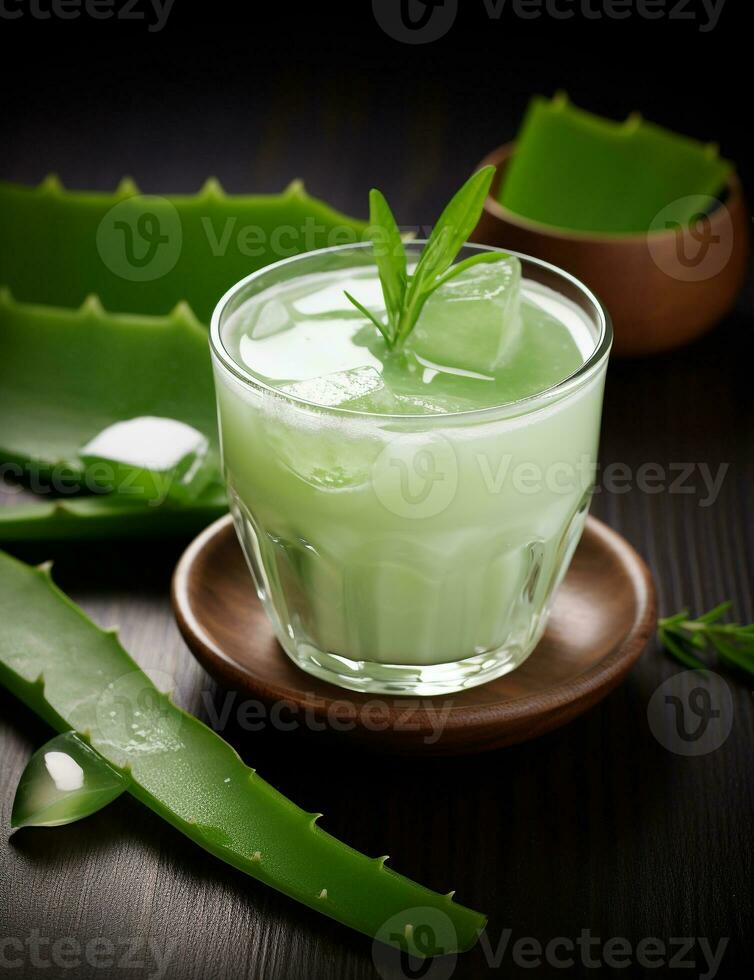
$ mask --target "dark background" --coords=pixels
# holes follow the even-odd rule
[[[650,119],[700,139],[717,141],[747,176],[754,166],[749,120],[750,64],[730,48],[749,34],[752,18],[746,4],[726,0],[717,28],[705,33],[698,28],[706,20],[586,20],[518,19],[508,7],[497,22],[486,17],[484,0],[461,0],[455,24],[443,38],[427,45],[398,44],[378,27],[368,0],[354,2],[198,3],[176,0],[162,32],[150,33],[145,22],[73,20],[1,20],[3,90],[2,177],[33,183],[53,169],[72,187],[111,189],[125,171],[148,191],[193,191],[212,173],[232,191],[275,191],[297,176],[344,210],[365,214],[367,188],[375,183],[400,207],[406,224],[432,221],[438,205],[488,150],[514,136],[530,95],[565,89],[577,104],[619,119],[638,108]],[[689,12],[702,11],[701,0],[685,0]],[[579,4],[601,0],[559,0]]]
[[[621,119],[632,109],[691,136],[718,141],[752,190],[753,150],[750,132],[750,64],[731,50],[734,40],[750,35],[748,4],[728,0],[716,30],[700,33],[698,21],[520,20],[507,9],[498,23],[485,17],[483,1],[463,0],[456,24],[443,39],[427,45],[399,44],[379,30],[368,3],[193,3],[177,0],[163,31],[150,34],[144,22],[1,18],[0,177],[33,184],[53,170],[71,187],[109,189],[127,172],[148,192],[193,191],[212,173],[231,191],[273,191],[302,176],[310,191],[346,211],[365,215],[367,189],[383,188],[404,224],[429,224],[448,195],[490,148],[513,137],[530,94],[566,89],[576,104]],[[686,760],[659,745],[647,726],[647,704],[656,687],[679,668],[652,644],[624,686],[579,721],[534,743],[475,759],[407,761],[364,758],[347,744],[294,734],[226,732],[251,765],[305,808],[325,811],[324,827],[368,853],[391,852],[393,868],[442,891],[455,886],[459,901],[489,912],[493,948],[507,927],[515,938],[578,937],[583,928],[604,940],[685,937],[730,940],[719,976],[737,977],[752,966],[752,700],[750,683],[726,674],[734,705],[732,734],[719,750]],[[29,753],[48,736],[42,725],[2,694],[0,936],[98,938],[151,940],[172,950],[168,978],[364,978],[377,976],[369,942],[295,905],[213,860],[132,801],[122,800],[79,826],[7,836],[13,789]],[[750,284],[736,311],[716,332],[686,350],[649,361],[613,364],[606,398],[602,461],[731,464],[715,506],[700,507],[701,494],[599,494],[593,509],[637,546],[655,572],[662,613],[688,605],[698,612],[730,597],[740,619],[752,621],[754,442],[752,299]],[[124,643],[145,664],[179,672],[182,702],[206,719],[200,692],[215,690],[179,640],[167,599],[170,573],[181,545],[48,548],[28,557],[57,557],[57,578],[101,623],[120,623]],[[142,968],[0,968],[2,976],[146,977],[154,967]],[[481,950],[460,958],[453,976],[484,978],[492,973]],[[507,955],[500,970],[507,976],[595,975],[596,970],[526,970]],[[678,967],[679,976],[700,976],[705,961],[695,946],[696,969]],[[643,976],[636,963],[617,975]]]

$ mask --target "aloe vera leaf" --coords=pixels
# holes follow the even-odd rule
[[[0,506],[0,541],[6,544],[24,541],[89,540],[181,536],[195,534],[227,512],[227,501],[222,489],[216,486],[209,489],[192,502],[177,506],[167,502],[155,507],[147,502],[137,502],[115,495],[96,495],[44,502],[23,503]]]
[[[197,195],[142,196],[132,181],[125,179],[114,193],[65,190],[57,179],[51,176],[35,188],[0,182],[0,281],[23,301],[75,308],[92,292],[98,295],[107,309],[133,313],[166,314],[180,301],[187,301],[202,322],[207,324],[218,299],[239,279],[276,260],[311,249],[360,241],[367,223],[343,215],[306,193],[300,181],[293,182],[283,193],[272,195],[229,195],[211,178]]]
[[[55,737],[34,753],[27,765],[18,784],[12,810],[11,824],[13,829],[28,826],[53,827],[75,822],[97,812],[126,791],[126,780],[106,763],[93,749],[74,732],[67,732]]]
[[[673,203],[673,216],[680,224],[688,224],[699,210],[699,198],[718,198],[733,168],[731,163],[721,158],[714,143],[706,145],[647,122],[635,113],[623,123],[605,119],[572,106],[563,93],[551,100],[535,97],[531,102],[518,137],[515,152],[501,184],[499,199],[504,206],[530,219],[573,230],[589,232],[638,233],[649,230],[658,214]]]
[[[209,440],[201,432],[176,419],[150,416],[141,416],[113,423],[78,450],[78,455],[85,465],[94,489],[123,494],[159,503],[167,499],[180,504],[194,500],[217,476],[217,465],[210,452]]]
[[[486,922],[483,916],[384,867],[384,858],[368,858],[329,835],[317,825],[318,815],[301,810],[243,764],[236,752],[214,732],[172,703],[125,652],[114,633],[101,630],[52,583],[48,567],[31,568],[0,551],[0,681],[58,731],[74,730],[127,780],[130,793],[213,855],[318,911],[368,935],[383,938],[382,928],[389,920],[392,928],[384,938],[421,957],[427,949],[415,940],[432,928],[439,911],[450,925],[438,952],[451,952],[471,947]]]
[[[91,296],[78,311],[18,303],[7,290],[1,290],[0,301],[0,458],[27,466],[33,471],[69,480],[82,480],[86,469],[77,452],[111,423],[142,416],[173,418],[198,430],[209,442],[215,470],[219,470],[214,394],[207,334],[184,303],[164,318],[106,313],[97,299]]]

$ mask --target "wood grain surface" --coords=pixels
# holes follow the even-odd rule
[[[222,980],[362,980],[408,976],[471,978],[611,975],[609,968],[528,966],[510,951],[515,940],[577,940],[585,929],[602,943],[620,936],[635,948],[643,940],[701,937],[714,948],[727,939],[718,977],[741,978],[752,965],[752,850],[754,713],[751,684],[726,673],[732,729],[720,747],[686,757],[654,735],[647,720],[651,696],[681,669],[652,643],[623,684],[578,720],[533,742],[472,758],[365,757],[354,743],[295,726],[274,727],[209,678],[182,642],[169,605],[170,576],[186,541],[151,544],[131,542],[16,548],[28,560],[56,559],[55,579],[102,625],[119,625],[123,643],[144,666],[178,676],[177,701],[222,732],[259,773],[305,808],[323,812],[322,826],[366,853],[391,855],[392,867],[489,914],[488,942],[451,964],[411,973],[380,958],[368,942],[219,863],[127,797],[77,826],[8,833],[15,784],[32,750],[49,736],[47,729],[8,695],[0,691],[0,976],[11,978]],[[469,111],[474,65],[463,75],[441,45],[419,62],[410,105],[400,75],[378,76],[376,57],[348,82],[304,54],[267,79],[253,75],[253,35],[237,36],[237,59],[228,65],[225,39],[194,61],[190,78],[182,67],[185,54],[167,31],[115,64],[104,48],[82,73],[62,52],[41,81],[25,74],[11,122],[5,129],[2,176],[32,183],[55,168],[71,186],[113,187],[127,169],[150,191],[194,189],[213,170],[233,190],[277,190],[295,175],[344,210],[364,212],[364,191],[375,183],[386,191],[401,221],[430,222],[449,193],[487,151],[512,136],[528,91],[556,88],[566,68],[547,70],[556,48],[499,69],[491,112]],[[609,371],[603,427],[601,482],[592,511],[635,546],[655,575],[661,614],[733,600],[738,618],[751,622],[754,567],[754,299],[750,284],[734,315],[695,346],[647,361],[615,363]],[[690,75],[653,47],[656,64],[668,64],[661,88],[652,75],[631,77],[617,42],[589,73],[568,76],[581,100],[620,113],[638,105],[700,137],[712,137],[723,98],[698,122],[698,101],[683,94]],[[622,977],[706,975],[698,941],[687,955],[696,968],[644,968],[634,957]],[[261,72],[271,71],[279,49],[271,43]],[[389,54],[406,67],[409,55],[393,44]],[[40,34],[32,26],[27,39],[29,58]],[[356,67],[360,41],[348,41]],[[11,502],[20,496],[10,484],[3,492]],[[722,484],[707,488],[722,466]]]

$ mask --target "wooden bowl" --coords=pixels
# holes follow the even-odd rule
[[[428,698],[363,694],[341,689],[302,672],[282,651],[256,594],[229,515],[212,524],[195,539],[178,562],[172,581],[172,602],[179,629],[196,658],[223,685],[283,713],[287,722],[298,727],[348,736],[377,751],[426,755],[455,755],[490,750],[528,740],[563,725],[596,704],[621,682],[640,656],[656,625],[655,591],[650,571],[628,542],[601,522],[590,517],[568,572],[559,589],[544,637],[527,661],[508,675],[456,694]]]
[[[613,352],[619,356],[637,356],[663,352],[685,345],[713,327],[732,308],[743,284],[747,269],[749,249],[749,216],[739,177],[732,174],[723,200],[702,228],[654,231],[643,234],[595,234],[570,231],[532,221],[510,211],[497,200],[497,192],[515,148],[513,142],[495,150],[478,166],[495,165],[498,170],[472,241],[524,253],[547,261],[573,274],[593,290],[604,303],[613,321],[615,339]]]

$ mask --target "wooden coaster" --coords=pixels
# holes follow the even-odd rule
[[[656,625],[655,589],[649,569],[624,538],[591,516],[566,578],[558,591],[546,633],[534,652],[518,669],[501,678],[457,694],[430,698],[360,694],[342,689],[312,677],[295,666],[278,645],[254,588],[229,515],[208,526],[185,551],[173,575],[172,602],[180,631],[195,656],[220,683],[270,705],[282,702],[286,710],[309,721],[319,730],[325,727],[361,738],[379,749],[404,753],[459,754],[489,750],[531,739],[568,722],[605,697],[626,675],[643,650]]]

